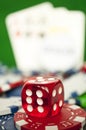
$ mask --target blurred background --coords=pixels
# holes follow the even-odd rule
[[[61,1],[55,0],[46,1],[44,0],[33,0],[29,1],[25,0],[11,1],[12,0],[5,1],[5,2],[1,0],[0,3],[0,61],[10,67],[16,66],[20,69],[40,69],[48,69],[52,71],[58,69],[59,71],[59,69],[63,71],[70,68],[74,67],[81,62],[81,63],[86,60],[86,50],[85,52],[86,44],[85,22],[86,12],[86,1],[84,0],[71,0],[73,1],[67,0],[59,0]],[[30,33],[32,30],[32,33],[39,31],[40,33],[41,31],[40,36],[42,40],[40,40],[40,38],[33,38],[38,36],[33,36],[31,39]],[[46,25],[41,25],[39,28],[39,21],[37,21],[42,15],[47,18],[42,18],[43,21],[47,23]],[[41,11],[40,12],[41,8],[39,4],[46,3],[44,2],[49,2],[46,7],[42,6],[43,10]],[[64,43],[64,46],[68,46],[70,45],[70,48],[68,47],[67,50],[61,48]],[[76,58],[72,62],[68,59],[71,59],[71,56]],[[15,35],[21,35],[19,39],[16,38],[18,37],[14,37],[15,33],[17,34]],[[24,33],[28,33],[26,35],[30,36],[30,38],[24,37]],[[33,7],[31,16],[29,11],[31,8],[29,7]],[[52,64],[53,61],[54,62],[57,60],[56,66]],[[29,47],[28,45],[27,47],[26,43],[30,43]],[[55,50],[59,54],[54,54]],[[34,16],[34,19],[31,23],[31,20]],[[62,65],[67,67],[62,68],[61,63]],[[39,5],[39,7],[34,7],[34,6]],[[36,13],[37,8],[39,8],[37,13]],[[30,52],[30,51],[33,47],[33,51]],[[64,60],[66,63],[61,62]],[[67,32],[69,28],[70,32]],[[23,32],[23,35],[19,34]],[[54,43],[50,43],[51,40]],[[64,53],[67,53],[65,57]],[[36,63],[36,66],[34,66],[34,63]],[[76,43],[79,41],[81,43]],[[31,67],[26,67],[28,66],[33,66]],[[39,13],[39,16],[36,15]],[[26,13],[25,9],[27,9]],[[60,19],[59,21],[58,23],[58,19]],[[30,30],[30,32],[28,31],[26,30]],[[32,63],[28,63],[28,61],[30,62]],[[12,22],[15,21],[15,23]],[[20,43],[20,45],[17,44]],[[56,20],[57,22],[54,21]],[[28,48],[27,50],[25,49]],[[71,55],[69,54],[72,53]],[[35,54],[35,59],[34,57]],[[67,56],[70,55],[69,57]],[[68,65],[69,62],[69,67]],[[50,68],[49,66],[50,63]],[[52,62],[51,61],[52,58]]]

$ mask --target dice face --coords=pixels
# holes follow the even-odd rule
[[[25,111],[29,116],[38,117],[48,117],[56,115],[59,113],[63,105],[64,101],[64,91],[62,82],[56,77],[47,77],[43,76],[45,77],[33,77],[28,79],[25,83],[22,90],[22,105]]]

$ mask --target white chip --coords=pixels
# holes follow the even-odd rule
[[[10,90],[10,88],[11,88],[9,84],[3,84],[1,87],[2,91],[4,91],[4,92],[8,90]]]
[[[22,104],[20,98],[16,97],[12,97],[10,98],[0,98],[0,105],[1,103],[0,108],[0,116],[10,114],[15,114],[13,113],[17,112],[17,110],[21,108]]]
[[[58,130],[58,126],[47,126],[46,125],[45,130]]]
[[[8,108],[1,107],[0,110],[0,116],[4,115],[11,114],[11,110],[12,109]]]
[[[76,105],[72,105],[68,107],[71,108],[75,110],[80,108],[80,107]]]
[[[82,128],[85,124],[85,117],[76,116],[74,120],[74,121],[79,122],[82,124]]]
[[[72,98],[70,99],[68,99],[68,103],[71,104],[76,104],[76,100]]]
[[[16,127],[18,130],[22,130],[21,129],[20,127],[29,123],[24,120],[19,120],[21,121],[17,121],[16,123]]]

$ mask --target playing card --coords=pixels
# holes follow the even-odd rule
[[[40,45],[42,41],[42,37],[44,36],[44,32],[46,28],[45,27],[47,23],[48,14],[50,11],[52,7],[52,5],[50,3],[46,2],[47,3],[40,4],[33,7],[32,7],[19,11],[13,13],[8,15],[6,18],[6,24],[10,40],[14,54],[17,66],[19,69],[24,71],[31,70],[36,70],[40,69],[39,56]]]
[[[72,68],[78,67],[83,63],[84,45],[84,35],[85,21],[85,17],[83,13],[79,11],[67,11],[69,10],[62,8],[64,9],[54,9],[51,16],[49,21],[47,30],[47,34],[44,40],[45,40],[43,45],[42,43],[41,54],[41,59],[40,57],[41,63],[44,69],[51,71],[57,71],[55,70],[65,71]]]

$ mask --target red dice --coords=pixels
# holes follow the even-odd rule
[[[24,109],[27,114],[27,115],[35,117],[49,117],[57,115],[60,111],[63,105],[64,101],[64,91],[62,82],[56,77],[47,77],[43,76],[45,77],[33,77],[28,79],[28,81],[26,81],[23,87],[22,92],[22,105]]]

